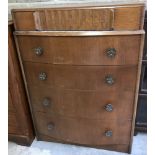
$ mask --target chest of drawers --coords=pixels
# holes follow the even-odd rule
[[[15,32],[16,44],[18,48],[18,53],[24,78],[36,132],[37,138],[39,140],[53,141],[67,143],[96,147],[125,152],[130,152],[131,148],[137,101],[137,95],[139,80],[144,35],[143,24],[144,4],[137,5],[111,6],[100,6],[48,8],[13,10],[12,13],[14,20],[16,30]]]
[[[8,140],[11,141],[15,142],[18,144],[23,145],[30,146],[34,138],[33,126],[29,108],[28,104],[27,97],[24,87],[24,83],[22,77],[21,70],[19,64],[14,38],[13,33],[14,29],[12,21],[9,21],[8,24]]]

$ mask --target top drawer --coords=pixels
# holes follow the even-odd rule
[[[25,35],[21,32],[17,32],[16,40],[17,39],[21,57],[23,61],[37,62],[42,63],[62,64],[75,65],[137,65],[138,63],[139,56],[142,37],[142,32],[133,32],[129,35],[126,33],[122,34],[118,32],[119,36],[114,34],[118,33],[113,31],[110,36],[109,31],[105,31],[108,34],[102,35],[103,31],[95,31],[95,35],[98,36],[88,35],[94,33],[94,32],[87,31],[85,35],[85,32],[77,31],[79,32],[55,32],[57,31],[44,33],[45,32],[34,32],[35,34],[30,33],[29,35],[24,31],[27,34]],[[70,36],[74,34],[76,36]],[[78,34],[76,33],[80,33],[80,36]],[[81,36],[83,34],[86,36]]]
[[[100,7],[76,7],[64,8],[66,7],[61,8],[27,9],[21,9],[13,10],[12,13],[16,30],[26,31],[30,31],[41,30],[39,31],[48,30],[135,30],[142,29],[143,22],[144,6],[142,5],[131,5],[127,6],[122,6]]]

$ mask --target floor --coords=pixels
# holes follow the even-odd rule
[[[39,141],[34,140],[31,146],[32,147],[27,147],[18,145],[12,142],[9,142],[8,147],[8,155],[129,155],[125,153],[120,153],[112,151],[108,151],[101,149],[97,149],[84,147],[72,145],[49,142],[45,142]],[[135,155],[147,155],[147,135],[144,133],[139,133],[135,136],[134,137],[133,142],[132,153],[130,154]]]

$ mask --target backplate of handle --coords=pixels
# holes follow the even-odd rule
[[[109,104],[105,105],[105,110],[108,112],[112,112],[113,111],[113,107],[112,104]]]
[[[116,55],[116,49],[114,48],[109,48],[106,50],[106,54],[108,58],[114,58]]]
[[[112,137],[113,133],[111,130],[107,130],[106,132],[105,130],[105,136],[108,137]]]
[[[43,53],[43,48],[41,47],[38,47],[34,48],[34,51],[37,56],[41,56]]]
[[[47,129],[50,131],[54,129],[54,123],[51,122],[47,124]]]
[[[105,78],[105,82],[109,85],[113,85],[115,82],[114,77],[111,75],[107,75]]]
[[[50,98],[47,97],[43,98],[43,99],[42,103],[44,107],[48,107],[51,103],[51,102]]]
[[[44,72],[40,72],[39,75],[39,80],[43,81],[47,79],[47,74]]]

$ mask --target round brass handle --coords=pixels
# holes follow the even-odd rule
[[[39,80],[43,81],[47,79],[47,76],[45,72],[41,72],[39,75]]]
[[[43,53],[43,48],[39,47],[35,47],[37,48],[34,48],[35,53],[37,56],[41,56]]]
[[[44,98],[42,104],[44,105],[42,106],[48,107],[49,106],[51,102],[49,98],[45,97],[47,98]]]
[[[107,57],[112,58],[114,58],[116,54],[116,49],[114,48],[108,48],[106,51],[106,53]]]
[[[108,112],[109,112],[113,111],[113,107],[112,104],[108,104],[105,106],[105,110]]]
[[[49,123],[47,126],[48,131],[49,130],[53,130],[54,128],[54,124],[53,123]]]
[[[108,137],[112,137],[112,133],[113,134],[111,130],[109,130],[105,132],[105,136]]]
[[[105,82],[109,85],[113,85],[115,82],[115,81],[112,75],[107,75],[105,78]]]

